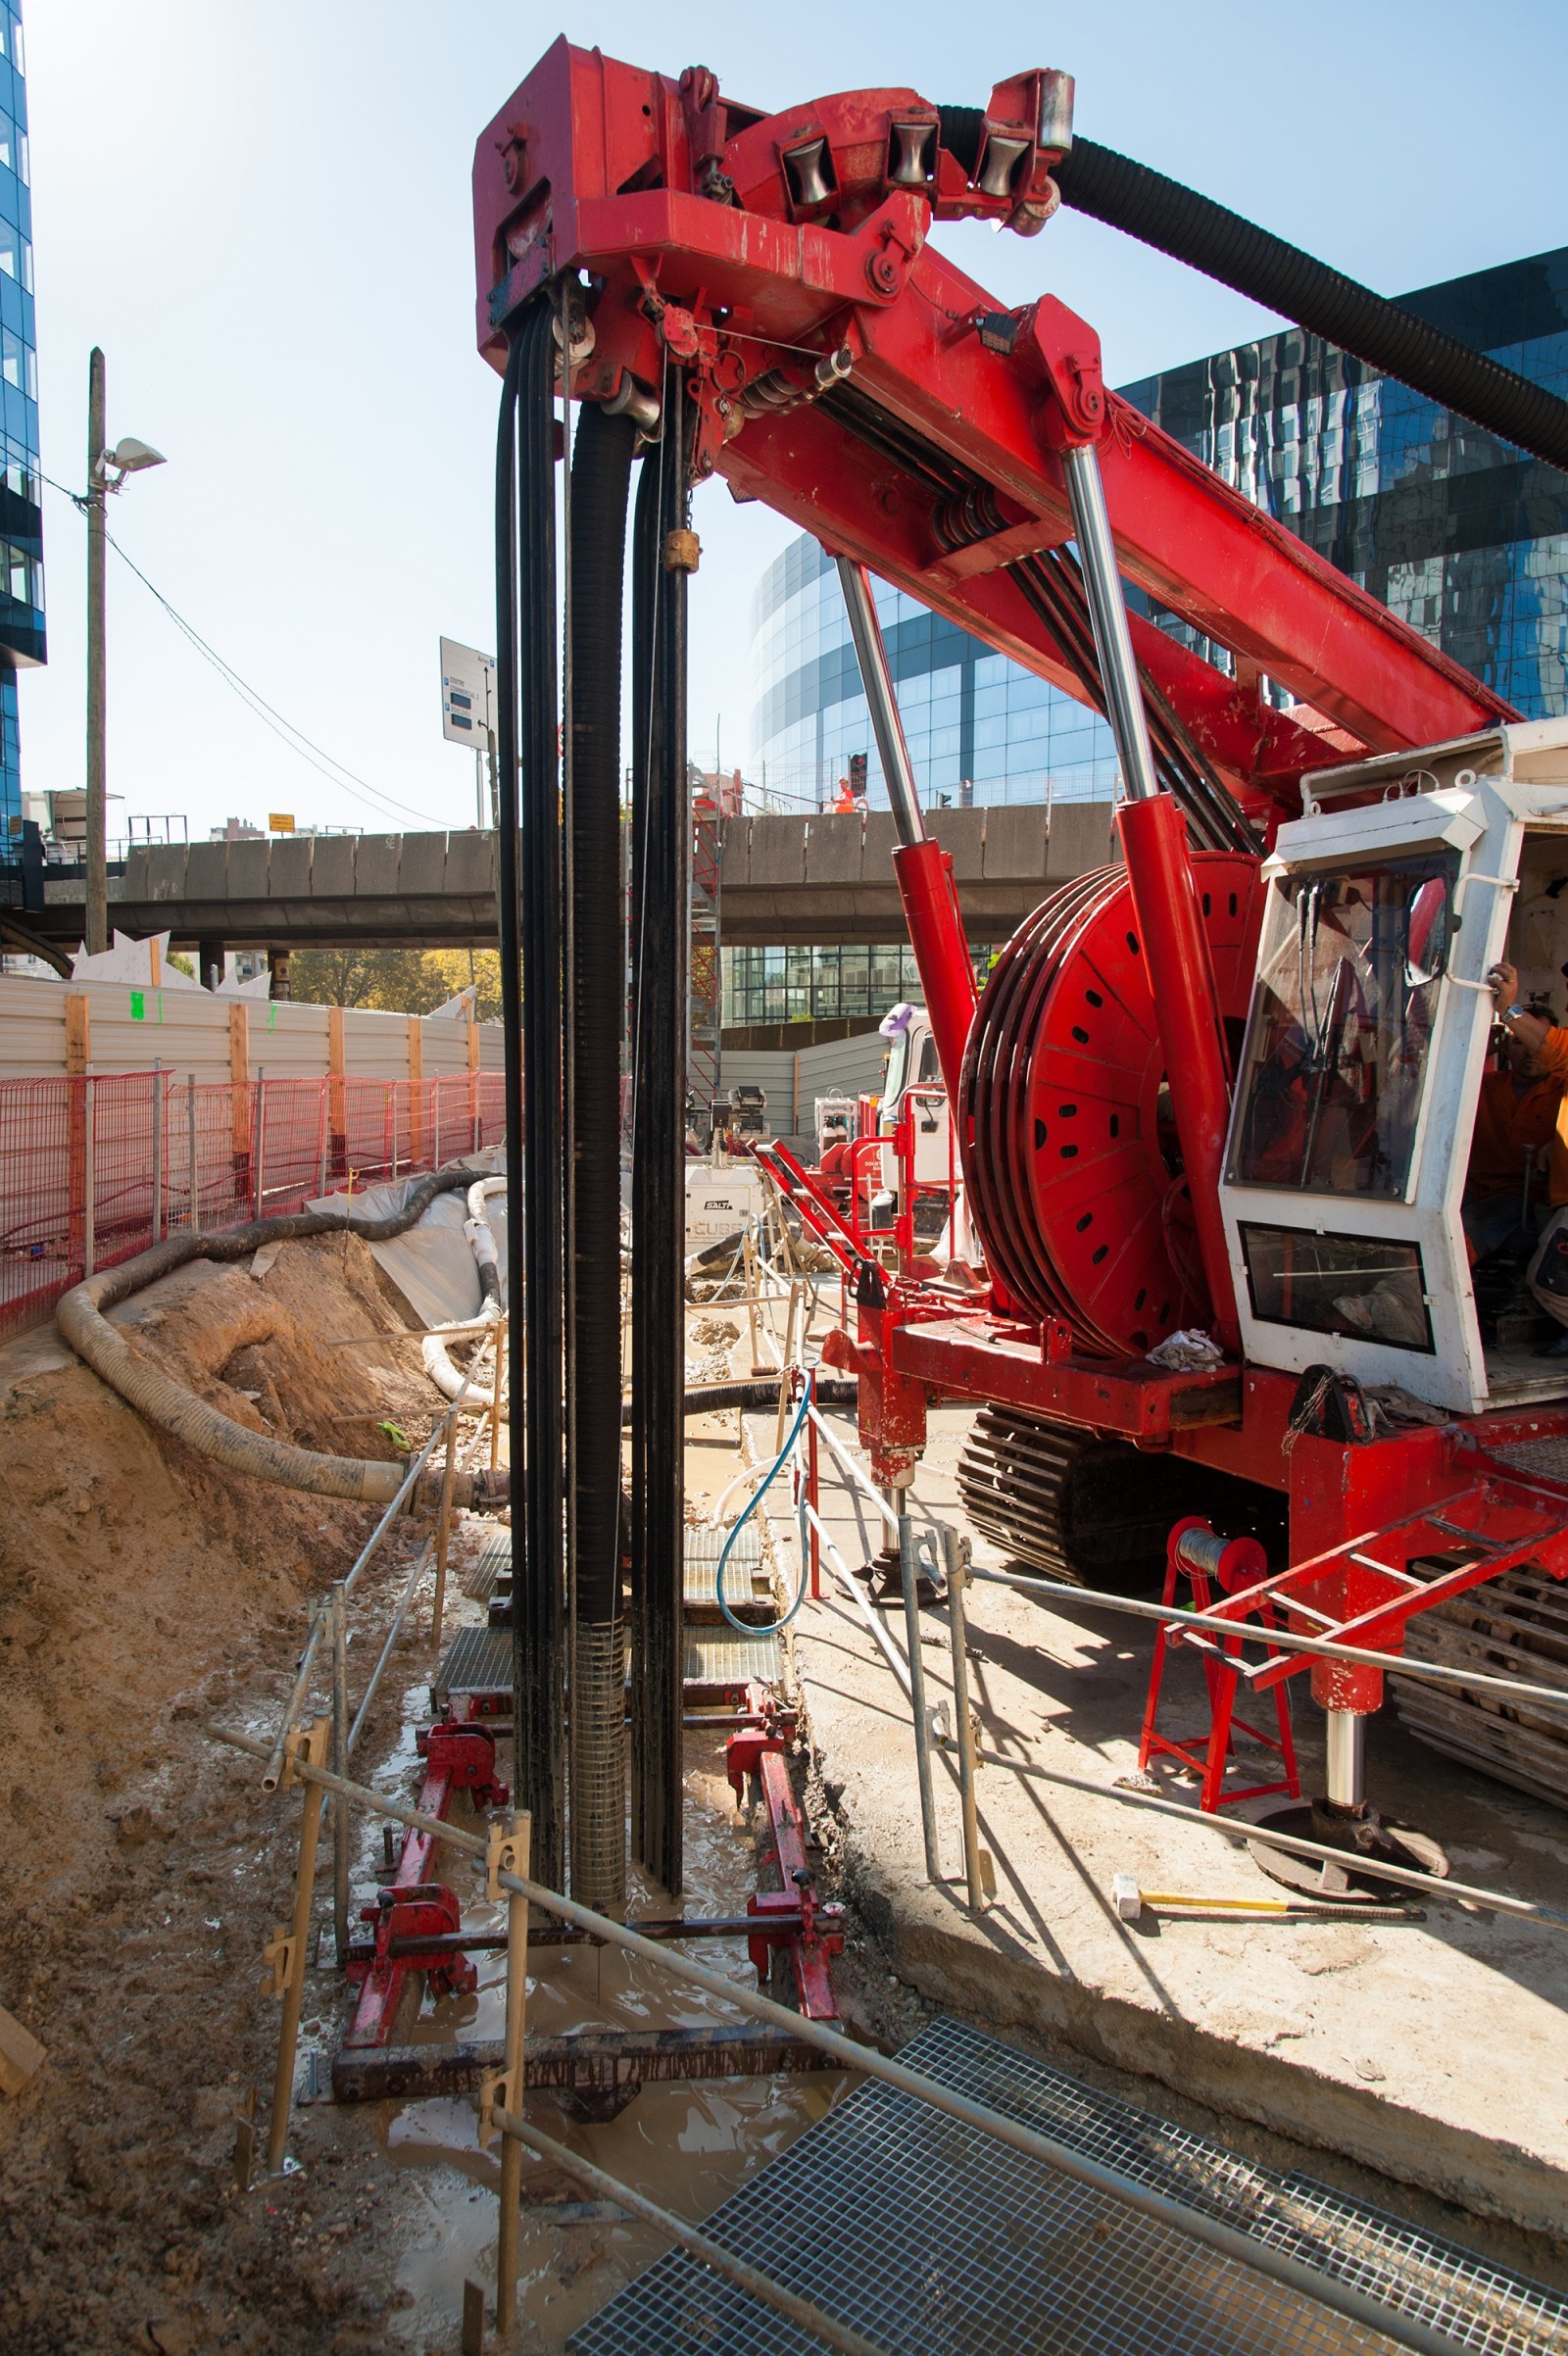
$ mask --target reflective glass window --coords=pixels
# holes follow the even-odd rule
[[[1399,1198],[1406,1191],[1441,978],[1446,956],[1457,856],[1446,854],[1344,871],[1278,877],[1271,888],[1229,1172],[1233,1182],[1331,1194]]]

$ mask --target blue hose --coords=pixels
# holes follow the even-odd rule
[[[719,1556],[715,1577],[715,1595],[723,1619],[742,1636],[753,1637],[779,1633],[790,1625],[804,1604],[808,1583],[808,1549],[803,1537],[800,1581],[795,1600],[783,1617],[763,1626],[740,1620],[731,1610],[724,1596],[724,1572],[732,1548],[741,1530],[756,1509],[791,1453],[812,1402],[813,1385],[808,1376],[794,1421],[781,1450],[730,1529]]]

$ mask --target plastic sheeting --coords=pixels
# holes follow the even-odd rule
[[[466,1193],[456,1190],[433,1200],[417,1224],[393,1240],[370,1246],[375,1260],[403,1297],[416,1326],[428,1327],[460,1323],[477,1317],[483,1298],[474,1257],[463,1229],[468,1212]],[[355,1192],[352,1207],[369,1216],[384,1216],[405,1205],[423,1173]],[[490,1196],[485,1212],[497,1241],[502,1301],[506,1301],[507,1208],[504,1195]],[[477,1177],[505,1173],[505,1149],[496,1146],[466,1158]],[[309,1209],[344,1209],[348,1197],[342,1191],[311,1201]]]

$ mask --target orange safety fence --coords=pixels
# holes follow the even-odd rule
[[[378,1080],[347,1075],[207,1084],[165,1071],[0,1080],[0,1336],[46,1322],[62,1295],[86,1275],[132,1257],[172,1233],[231,1228],[256,1217],[296,1210],[314,1197],[353,1186],[354,1192],[501,1143],[505,1135],[503,1074],[467,1071],[420,1080]]]

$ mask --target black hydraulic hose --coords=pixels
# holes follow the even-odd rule
[[[621,627],[627,501],[636,425],[588,403],[578,414],[570,479],[569,652],[570,1030],[569,1243],[573,1268],[567,1375],[571,1507],[568,1553],[572,1629],[569,1716],[571,1890],[586,1902],[618,1913],[626,1897],[625,1670],[620,1598],[620,1042],[624,1001],[619,890]]]
[[[633,955],[635,997],[632,1202],[632,1834],[634,1853],[664,1889],[679,1889],[682,1872],[683,1498],[681,1402],[684,1386],[684,1080],[687,880],[689,861],[685,641],[687,576],[671,536],[687,528],[687,449],[682,373],[672,367],[663,373],[662,439],[643,459],[633,532]]]
[[[702,1414],[738,1409],[751,1412],[777,1406],[782,1377],[774,1376],[689,1387],[683,1394],[682,1413],[687,1419]],[[856,1405],[859,1395],[857,1376],[829,1376],[817,1373],[814,1396],[819,1407]],[[621,1424],[630,1425],[632,1412],[630,1399],[622,1402]]]
[[[1568,470],[1568,403],[1262,228],[1169,177],[1086,139],[1078,138],[1054,173],[1065,203],[1200,270],[1552,466]]]
[[[513,1520],[514,1593],[519,1597],[514,1656],[515,1747],[519,1795],[532,1814],[534,1850],[560,1879],[564,1869],[564,1399],[562,862],[556,700],[554,313],[547,293],[526,308],[514,331],[503,393],[496,490],[501,943],[507,1053],[510,1448],[514,1477],[525,1472],[523,1512]]]
[[[571,476],[571,644],[573,1051],[574,1297],[576,1618],[592,1625],[618,1619],[620,1439],[616,1404],[620,1387],[619,1147],[622,993],[619,890],[621,621],[627,504],[636,424],[590,402],[578,414]]]

